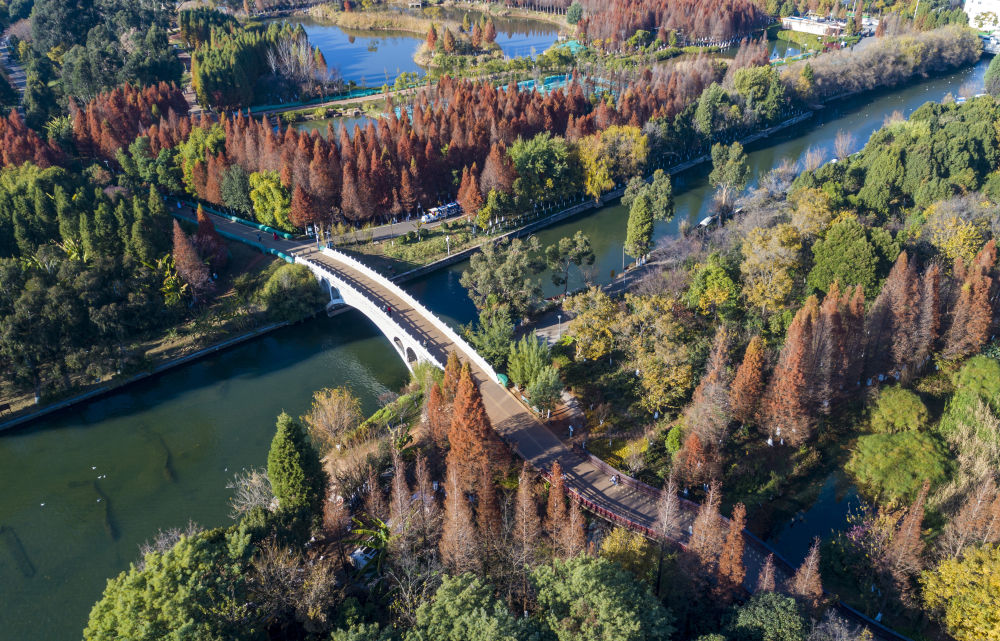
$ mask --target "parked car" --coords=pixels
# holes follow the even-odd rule
[[[430,208],[421,218],[421,222],[426,223],[434,222],[442,219],[448,216],[446,206]]]

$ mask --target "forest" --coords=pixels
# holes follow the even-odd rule
[[[533,203],[585,192],[595,197],[628,179],[627,146],[612,154],[587,152],[606,151],[617,132],[641,129],[651,149],[650,169],[670,158],[684,160],[706,152],[714,142],[726,142],[778,122],[806,103],[834,95],[832,70],[843,64],[818,58],[808,75],[797,69],[782,75],[760,64],[767,56],[758,43],[752,43],[724,69],[706,57],[635,73],[603,73],[610,88],[581,76],[566,88],[548,93],[445,77],[398,111],[387,104],[387,117],[354,129],[307,134],[289,127],[280,132],[242,115],[224,117],[221,123],[166,117],[136,132],[140,138],[119,153],[108,153],[123,147],[114,140],[107,143],[101,157],[116,161],[134,180],[151,182],[171,192],[183,189],[204,201],[231,208],[264,223],[292,231],[314,223],[327,228],[335,223],[364,224],[414,212],[458,195],[467,212],[486,210],[484,221],[523,211]],[[887,49],[905,44],[914,51],[914,66],[876,76],[881,87],[914,75],[970,62],[978,51],[978,41],[955,29],[885,39]],[[520,139],[527,142],[541,134],[552,138],[530,148],[543,155],[565,148],[573,180],[557,180],[555,191],[531,187],[529,177],[517,182],[517,161],[510,152]],[[93,148],[102,139],[95,122],[74,116],[73,131],[78,148]],[[172,157],[182,172],[140,170],[153,158],[165,163]],[[936,53],[945,61],[927,66]]]
[[[590,524],[575,501],[570,501],[557,463],[543,479],[526,465],[517,465],[486,419],[481,395],[469,372],[453,355],[444,372],[419,368],[404,394],[365,421],[356,401],[346,389],[318,390],[310,413],[300,418],[280,415],[265,467],[245,470],[234,477],[231,526],[204,531],[196,526],[163,532],[143,547],[141,560],[112,580],[91,613],[83,638],[157,639],[183,623],[202,639],[327,638],[337,640],[505,640],[602,638],[617,641],[648,639],[783,639],[802,641],[844,641],[859,633],[856,627],[832,614],[820,614],[818,568],[809,561],[789,580],[789,594],[777,585],[771,562],[762,566],[758,592],[746,601],[742,594],[743,511],[730,523],[720,517],[718,501],[710,500],[692,526],[703,543],[682,551],[662,547],[624,529]],[[362,481],[353,486],[343,472],[332,479],[342,495],[330,495],[322,456],[339,443],[364,442],[358,434],[372,427],[393,437],[381,440],[377,455],[361,456]],[[677,528],[670,515],[676,506],[664,505],[663,529]],[[696,610],[700,628],[688,625]]]
[[[871,615],[883,611],[893,627],[925,636],[938,625],[959,641],[987,638],[996,625],[987,586],[965,575],[995,558],[1000,534],[1000,494],[997,489],[1000,370],[1000,280],[996,244],[1000,215],[996,206],[998,102],[982,96],[963,105],[926,103],[907,120],[895,119],[874,134],[862,152],[802,173],[781,166],[735,203],[739,215],[704,238],[679,238],[662,247],[663,266],[618,301],[597,289],[568,298],[563,307],[573,315],[564,341],[551,352],[563,380],[581,397],[594,401],[591,450],[653,484],[698,488],[717,479],[726,490],[726,503],[744,503],[756,528],[766,531],[775,519],[773,500],[838,468],[853,481],[864,499],[848,531],[818,549],[823,577],[854,596],[853,604]],[[733,155],[719,155],[715,167],[732,173]]]

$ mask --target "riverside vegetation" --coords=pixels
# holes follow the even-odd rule
[[[480,233],[556,198],[597,197],[625,185],[629,252],[640,262],[650,255],[652,222],[672,215],[672,186],[659,166],[709,153],[719,212],[734,219],[714,231],[673,241],[654,273],[618,299],[594,289],[564,300],[573,318],[555,348],[513,338],[513,322],[540,305],[536,275],[543,260],[559,279],[588,264],[589,240],[580,234],[543,249],[528,240],[489,245],[462,277],[482,315],[470,338],[542,410],[556,405],[564,386],[594,404],[581,431],[609,460],[667,489],[659,529],[670,533],[672,497],[684,485],[702,504],[688,551],[673,550],[587,519],[567,498],[558,469],[544,482],[512,458],[491,428],[471,374],[453,358],[443,374],[418,368],[412,387],[364,422],[347,394],[323,391],[306,417],[281,416],[266,467],[235,479],[234,525],[224,529],[163,533],[105,591],[84,631],[85,638],[378,639],[498,638],[852,639],[864,634],[825,611],[824,580],[864,610],[926,638],[947,634],[960,641],[986,639],[997,630],[995,595],[983,579],[997,566],[997,286],[997,104],[992,97],[921,108],[909,121],[890,121],[861,154],[826,165],[809,158],[802,174],[783,166],[745,196],[749,175],[738,139],[841,92],[887,86],[975,59],[980,43],[961,28],[885,36],[879,47],[905,49],[891,60],[839,54],[778,72],[752,42],[730,64],[699,57],[649,69],[579,74],[564,89],[548,92],[445,77],[365,129],[308,135],[235,116],[191,118],[180,88],[180,68],[162,30],[172,18],[159,6],[112,1],[91,5],[36,0],[14,51],[29,75],[24,111],[0,119],[0,344],[11,386],[37,397],[143,364],[142,342],[201,319],[209,327],[301,317],[323,300],[317,284],[300,266],[271,264],[261,277],[237,275],[253,261],[226,245],[203,214],[196,230],[170,220],[162,194],[195,196],[285,229],[369,222],[457,196]],[[193,58],[192,83],[204,105],[242,106],[274,89],[290,96],[317,90],[330,68],[293,26],[259,26],[201,10],[178,19]],[[844,469],[867,499],[851,530],[814,548],[790,582],[775,582],[772,563],[746,581],[741,525],[767,522],[774,499],[830,469]],[[655,18],[710,42],[740,36],[766,17],[763,7],[747,2],[708,15],[688,3],[613,3],[573,11],[586,36],[612,52]],[[848,86],[839,71],[852,64],[879,70]],[[363,545],[372,559],[357,569],[347,554]]]

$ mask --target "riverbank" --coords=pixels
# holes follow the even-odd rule
[[[152,366],[149,370],[129,377],[120,379],[112,378],[110,382],[96,384],[90,389],[74,396],[45,406],[33,411],[21,414],[0,423],[0,432],[22,427],[32,422],[69,408],[80,403],[97,399],[180,366],[185,365],[256,338],[293,323],[287,321],[272,324],[246,332],[218,342],[185,355],[169,359]]]

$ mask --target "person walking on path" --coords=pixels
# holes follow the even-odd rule
[[[277,241],[278,240],[278,236],[276,232],[273,232],[273,240]]]
[[[257,233],[256,238],[257,236],[257,241],[259,244],[262,240],[262,237],[260,233]]]

